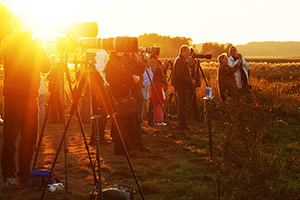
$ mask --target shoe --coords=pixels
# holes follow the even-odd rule
[[[149,127],[150,126],[154,126],[155,124],[152,122],[148,122]]]
[[[112,142],[109,140],[101,139],[100,142],[101,145],[110,145]]]
[[[15,189],[19,189],[19,185],[18,187],[16,178],[10,177],[11,178],[7,178],[4,182],[4,188],[8,190]]]
[[[110,139],[109,141],[104,139],[100,139],[99,144],[102,145],[110,145],[111,143]],[[96,146],[97,144],[96,140],[90,140],[89,145],[92,146]]]
[[[162,126],[166,126],[168,124],[164,122],[161,123]]]

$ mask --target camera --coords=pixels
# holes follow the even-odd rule
[[[206,59],[211,59],[212,57],[212,55],[210,54],[196,54],[196,53],[192,55],[192,58]]]
[[[87,51],[86,54],[86,60],[88,64],[96,64],[96,58],[95,60],[96,54],[95,52]]]
[[[78,46],[81,47],[88,49],[104,49],[110,51],[119,52],[130,53],[134,53],[138,51],[138,41],[136,37],[117,37],[113,38],[83,38],[78,40]]]
[[[151,46],[149,47],[140,47],[137,49],[141,52],[144,52],[150,54],[154,54],[159,55],[160,51],[160,47]]]

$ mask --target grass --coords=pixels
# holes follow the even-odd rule
[[[149,133],[143,136],[144,145],[152,149],[152,153],[132,152],[130,153],[134,168],[146,199],[151,200],[189,199],[193,200],[217,198],[217,181],[221,179],[220,195],[222,199],[300,199],[300,122],[299,113],[300,109],[299,82],[300,78],[299,63],[270,64],[262,63],[251,63],[251,82],[253,89],[252,101],[246,103],[238,109],[231,111],[236,118],[228,125],[228,121],[221,112],[223,108],[218,97],[212,104],[213,159],[209,158],[207,127],[202,123],[190,120],[191,131],[184,133],[176,131],[178,138],[173,137],[168,127],[145,127]],[[57,194],[53,193],[46,195],[46,199],[84,199],[94,187],[92,173],[77,122],[74,119],[68,132],[70,192]],[[126,184],[138,190],[125,157],[113,155],[113,145],[101,146],[101,161],[102,176],[105,186],[117,183]],[[38,164],[39,168],[50,168],[61,134],[61,124],[48,124]],[[216,71],[218,64],[214,62],[209,62],[202,65],[210,86],[213,86],[213,95],[218,96],[216,77]],[[41,191],[31,190],[12,193],[0,192],[0,199],[38,199]],[[64,159],[61,152],[54,175],[64,182]],[[205,87],[204,80],[198,91],[198,97],[201,110],[203,110],[203,100]],[[91,147],[91,152],[93,160],[95,159],[95,148]],[[90,125],[85,123],[85,129],[90,132]],[[240,123],[241,119],[252,123]],[[141,199],[140,194],[137,194],[136,199]],[[175,111],[173,103],[171,112]],[[177,124],[172,122],[173,127]]]

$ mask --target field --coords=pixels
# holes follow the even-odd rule
[[[210,103],[212,123],[213,147],[213,157],[209,158],[208,137],[207,125],[203,122],[197,122],[190,117],[191,132],[179,132],[175,129],[177,139],[172,134],[169,127],[149,127],[145,121],[145,128],[149,134],[142,135],[145,146],[151,148],[151,153],[134,152],[130,153],[136,173],[146,199],[151,200],[166,200],[189,199],[193,200],[208,199],[300,199],[300,108],[300,62],[264,62],[250,62],[251,68],[251,80],[252,90],[247,94],[242,94],[239,99],[233,99],[225,105],[221,103],[218,94],[216,77],[218,64],[214,62],[205,62],[201,64],[209,84],[213,89],[213,95],[217,97]],[[46,193],[45,199],[87,199],[90,191],[94,188],[92,173],[77,120],[73,119],[67,138],[68,143],[69,192]],[[137,190],[135,183],[125,157],[113,155],[113,144],[101,146],[102,176],[105,186],[117,183],[127,184]],[[41,153],[38,162],[39,168],[48,169],[51,165],[62,134],[62,124],[48,124],[46,130]],[[0,199],[39,199],[41,191],[34,189],[23,189],[12,192],[0,191]],[[64,183],[64,152],[61,151],[55,170],[55,176]],[[203,99],[206,85],[202,80],[202,84],[197,93],[201,110],[203,111]],[[90,124],[85,124],[85,131],[89,137]],[[95,147],[90,146],[93,159],[95,158]],[[108,124],[106,137],[110,138]],[[176,122],[172,120],[172,127],[176,127]],[[141,199],[139,192],[135,199]],[[171,112],[175,110],[173,101]]]

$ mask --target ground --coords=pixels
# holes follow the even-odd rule
[[[144,127],[148,134],[143,134],[143,141],[146,147],[149,147],[152,151],[151,153],[135,152],[130,152],[130,156],[143,192],[146,199],[215,199],[216,189],[216,182],[214,178],[215,171],[214,166],[208,157],[208,144],[207,129],[204,123],[191,120],[190,125],[192,131],[184,132],[179,132],[175,129],[176,123],[172,121],[172,125],[178,138],[174,137],[171,130],[168,126],[160,127]],[[56,192],[47,192],[44,199],[61,199],[65,200],[82,199],[87,199],[94,187],[93,176],[81,131],[78,122],[75,118],[72,122],[67,134],[68,154],[68,191]],[[102,161],[101,165],[101,174],[104,181],[104,187],[116,183],[129,185],[138,191],[137,187],[125,156],[118,156],[113,154],[113,144],[101,145],[100,152]],[[50,169],[62,135],[63,125],[47,123],[45,133],[42,143],[42,147],[38,159],[37,169]],[[13,200],[18,199],[31,200],[40,199],[42,192],[38,189],[32,189],[27,188],[11,191],[0,190],[0,199],[9,199]],[[65,167],[64,153],[63,149],[59,155],[58,160],[55,166],[54,174],[61,182],[65,184],[64,165]],[[94,146],[89,146],[92,156],[93,162],[95,162],[95,155],[96,150]],[[88,139],[90,132],[90,124],[83,124]],[[136,199],[142,199],[139,191],[136,196]],[[109,130],[108,127],[106,136],[109,137]],[[2,181],[0,187],[3,188]]]

